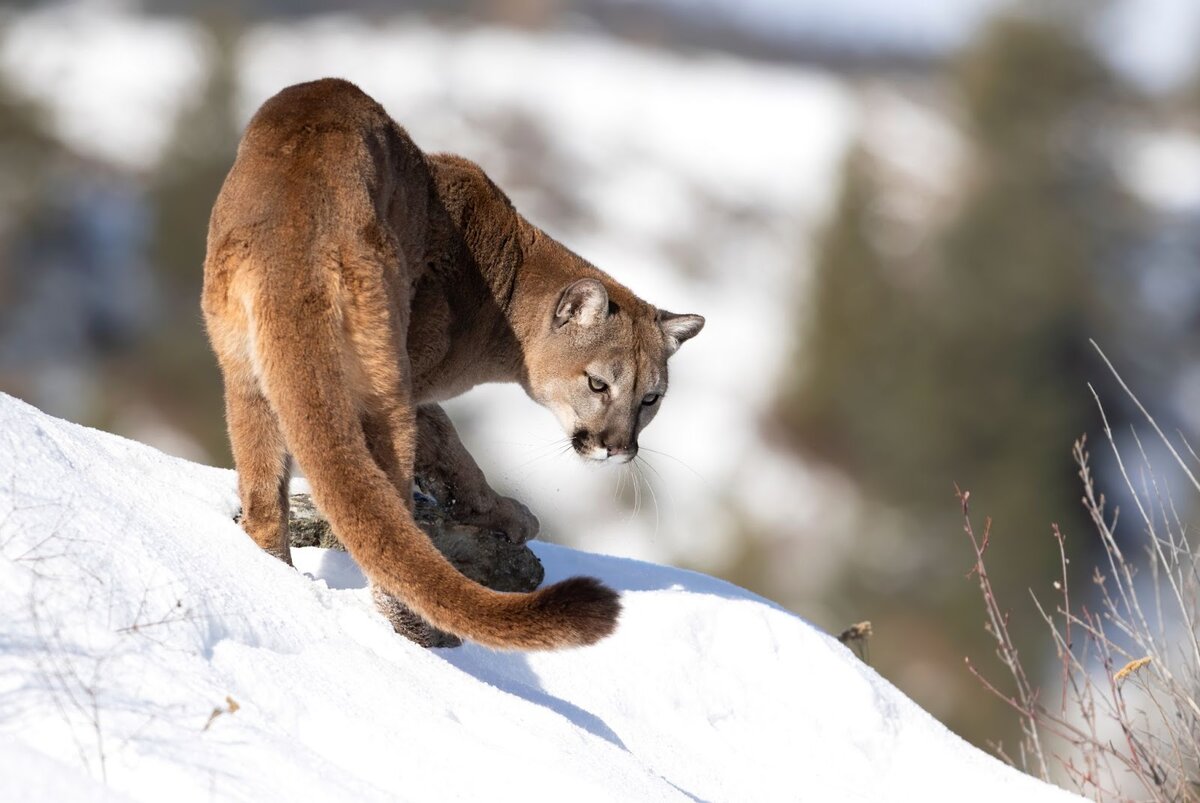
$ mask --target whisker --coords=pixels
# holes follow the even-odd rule
[[[643,465],[653,471],[655,475],[662,483],[667,493],[670,504],[672,508],[676,508],[675,500],[670,485],[659,471],[648,459],[638,456],[634,460],[640,460]]]
[[[620,499],[620,495],[623,488],[627,473],[625,470],[617,473],[618,480],[615,486],[613,496],[613,500],[616,501]]]
[[[629,462],[626,467],[629,472],[634,494],[634,508],[630,515],[628,520],[631,521],[639,515],[641,507],[641,491],[634,464]]]
[[[554,442],[547,447],[547,450],[555,454],[561,454],[573,448],[572,440],[568,437],[564,437],[554,441]]]
[[[682,460],[671,454],[644,446],[640,446],[640,452],[647,452],[667,458],[677,463],[689,471],[703,483],[704,483],[708,490],[715,493],[715,490],[710,480],[702,475],[691,466]]]
[[[561,455],[567,447],[571,447],[570,438],[562,438],[539,447],[533,457],[518,465],[512,470],[518,470],[549,457]]]
[[[511,469],[512,474],[524,480],[539,466],[535,465],[551,458],[557,459],[569,451],[573,448],[569,440],[559,444],[555,444],[559,447],[553,451],[547,451],[542,454],[535,456]]]
[[[657,499],[656,493],[650,480],[641,470],[636,459],[630,464],[638,466],[637,471],[646,484],[647,489],[649,490],[654,507],[655,515],[655,527],[651,539],[652,541],[656,539],[658,534],[661,522],[660,517],[660,508]]]

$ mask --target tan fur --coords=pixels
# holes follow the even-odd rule
[[[377,590],[396,596],[437,628],[493,647],[539,649],[591,644],[613,631],[621,607],[616,593],[591,578],[578,577],[526,594],[500,594],[471,582],[445,561],[411,519],[413,465],[441,477],[455,491],[460,515],[523,540],[537,534],[537,521],[522,504],[493,492],[436,403],[484,382],[512,381],[556,412],[581,455],[631,456],[666,384],[666,357],[703,324],[702,318],[661,313],[524,220],[477,166],[456,156],[423,154],[377,103],[346,81],[327,79],[287,88],[265,103],[250,123],[211,215],[202,310],[225,381],[227,420],[239,477],[244,529],[260,546],[290,563],[286,523],[290,456],[294,456],[310,480],[316,502]]]

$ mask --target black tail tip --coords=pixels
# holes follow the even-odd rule
[[[562,640],[557,646],[566,647],[591,645],[612,634],[615,630],[622,608],[619,594],[596,578],[584,576],[575,576],[535,592],[539,597],[537,606],[542,614],[561,623]]]

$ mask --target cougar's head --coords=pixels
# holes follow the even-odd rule
[[[667,360],[682,344],[700,331],[705,321],[700,315],[678,315],[661,311],[633,297],[620,304],[612,300],[602,281],[585,277],[564,288],[552,307],[546,310],[547,321],[535,353],[528,362],[530,395],[556,415],[577,453],[586,459],[629,461],[637,454],[639,433],[657,414],[667,389]]]

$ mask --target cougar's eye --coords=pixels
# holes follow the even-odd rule
[[[606,392],[608,388],[608,384],[602,380],[594,376],[588,375],[588,383],[590,388],[593,392],[600,393]]]
[[[649,407],[654,405],[661,399],[661,394],[656,393],[652,393],[645,396],[642,401],[642,405]]]

